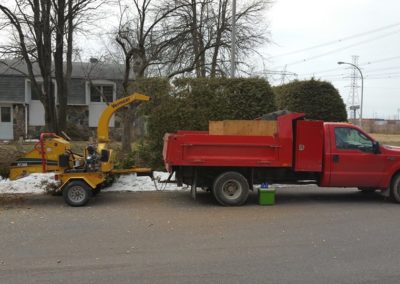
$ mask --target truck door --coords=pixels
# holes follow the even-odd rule
[[[325,161],[331,164],[330,186],[359,187],[378,187],[384,175],[386,160],[384,155],[378,153],[374,153],[373,148],[373,140],[357,129],[349,126],[335,126],[331,134],[331,152],[330,161]]]

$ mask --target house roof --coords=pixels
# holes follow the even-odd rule
[[[122,80],[124,75],[124,70],[125,66],[122,64],[114,64],[106,63],[99,61],[93,60],[93,62],[73,62],[72,74],[72,78],[92,79],[90,80],[99,79],[118,80]],[[0,60],[0,76],[21,76],[25,77],[28,76],[28,72],[27,67],[24,61],[19,59],[7,59],[3,60]],[[37,63],[34,63],[33,67],[35,76],[41,76],[39,67]],[[130,79],[133,79],[133,75],[131,71]],[[53,77],[54,75],[54,66],[52,69]],[[65,63],[64,66],[65,69]]]

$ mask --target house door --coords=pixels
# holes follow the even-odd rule
[[[12,116],[13,118],[12,111],[12,106],[10,105],[0,105],[0,139],[5,140],[10,140],[14,139],[13,130],[13,123]]]

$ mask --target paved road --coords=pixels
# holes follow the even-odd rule
[[[110,193],[102,193],[92,201],[88,207],[72,208],[65,205],[60,197],[42,196],[31,196],[20,198],[0,198],[0,283],[218,283],[376,283],[398,283],[400,278],[400,205],[390,203],[377,194],[365,195],[354,190],[334,189],[318,189],[314,187],[282,188],[277,195],[277,205],[270,207],[258,206],[256,195],[252,195],[246,206],[233,208],[219,207],[208,193],[201,193],[197,201],[191,201],[188,192]]]

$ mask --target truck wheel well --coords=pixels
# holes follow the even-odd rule
[[[399,169],[392,175],[390,183],[390,187],[392,187],[396,177],[399,175],[400,175],[400,169]]]

